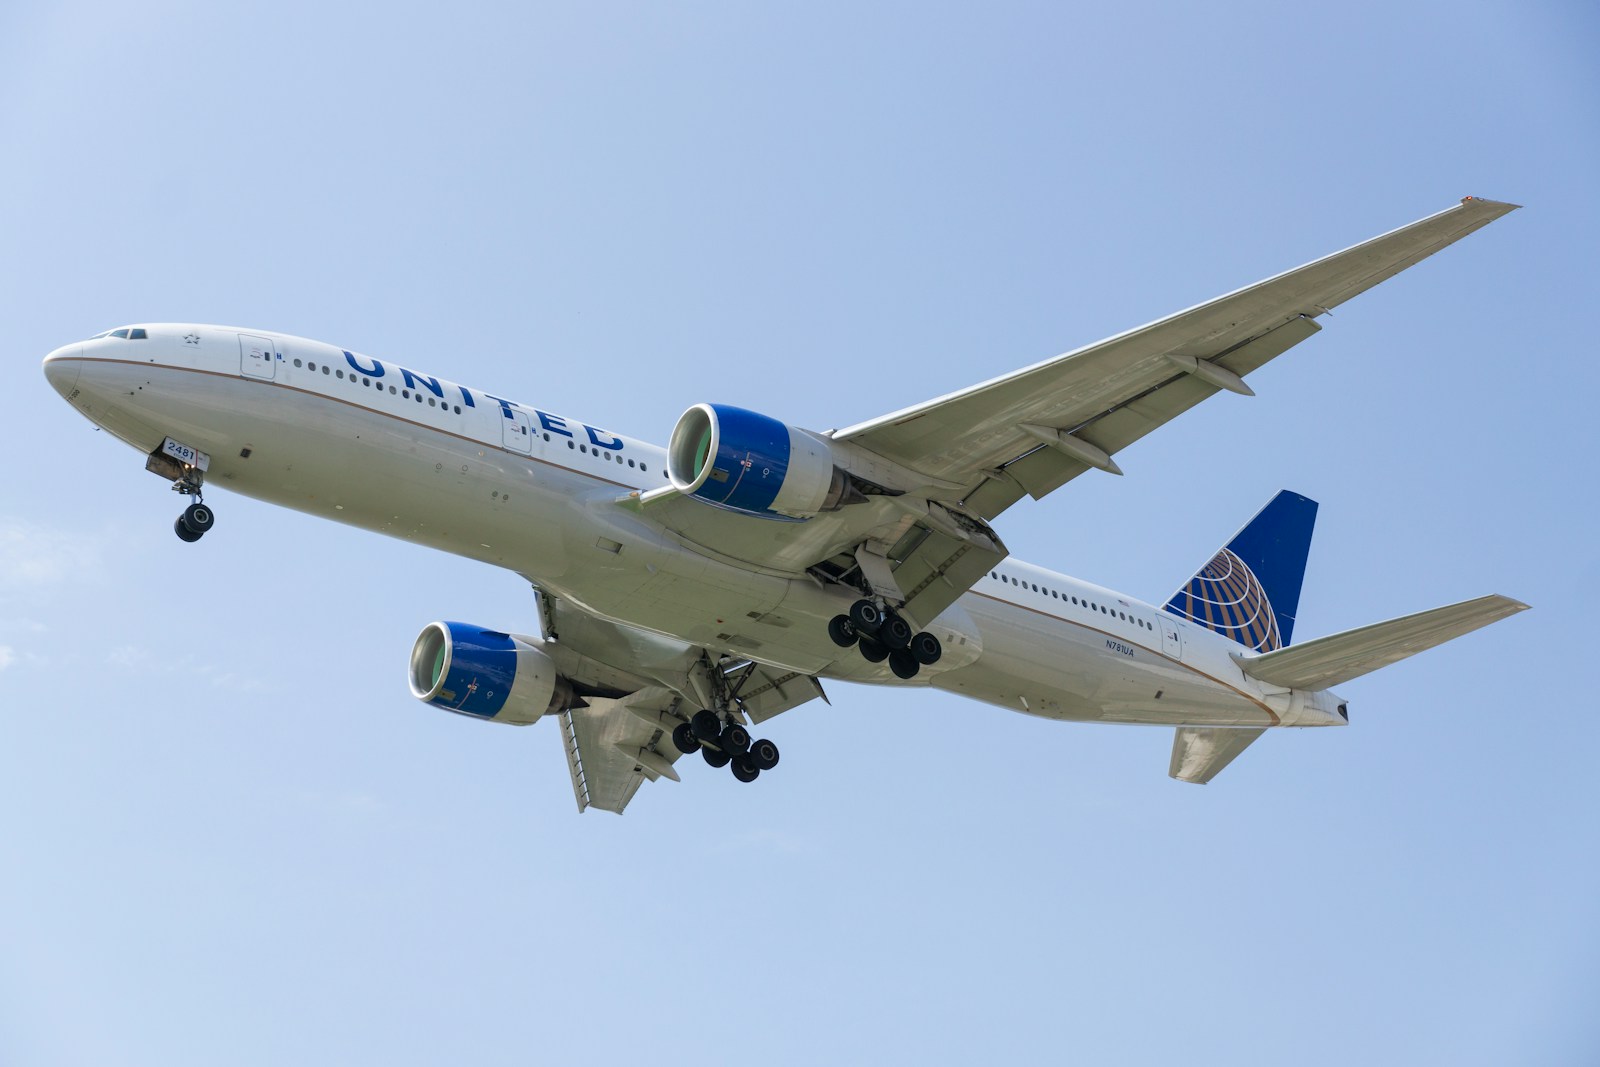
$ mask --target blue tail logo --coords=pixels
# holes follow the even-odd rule
[[[1290,644],[1317,508],[1316,502],[1286,490],[1275,497],[1167,602],[1165,610],[1226,636],[1246,647],[1265,653]]]

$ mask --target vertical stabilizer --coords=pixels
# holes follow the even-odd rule
[[[1281,491],[1167,602],[1165,610],[1226,636],[1255,651],[1268,652],[1290,645],[1318,504],[1293,492]]]

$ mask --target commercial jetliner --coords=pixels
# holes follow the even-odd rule
[[[578,805],[621,813],[644,780],[679,779],[678,756],[693,753],[747,783],[778,765],[778,747],[750,729],[823,694],[824,679],[939,688],[1047,719],[1175,726],[1169,775],[1205,784],[1269,728],[1346,725],[1347,705],[1330,688],[1527,608],[1494,595],[1292,645],[1316,503],[1283,491],[1164,603],[1149,603],[1011,558],[992,521],[1024,497],[1041,498],[1088,471],[1121,474],[1115,453],[1221,390],[1252,396],[1244,377],[1315,333],[1329,310],[1516,208],[1470,196],[1456,206],[1333,255],[1070,353],[847,428],[816,433],[725,403],[698,403],[680,417],[664,449],[586,422],[323,343],[260,330],[192,324],[129,325],[57,349],[43,360],[47,380],[78,412],[144,454],[146,466],[191,501],[174,524],[181,540],[195,542],[215,524],[202,490],[214,486],[503,567],[536,587],[540,637],[447,620],[425,625],[409,657],[409,688],[424,703],[472,718],[521,725],[556,719]]]

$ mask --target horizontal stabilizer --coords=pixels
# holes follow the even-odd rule
[[[1197,784],[1206,784],[1265,731],[1261,729],[1178,727],[1175,733],[1169,772],[1172,778]]]
[[[1235,655],[1231,657],[1247,675],[1273,685],[1293,689],[1316,690],[1328,689],[1527,609],[1527,605],[1503,596],[1492,595],[1363,627],[1257,656]]]

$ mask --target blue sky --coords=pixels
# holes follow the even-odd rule
[[[10,414],[0,425],[10,469],[0,506],[0,1063],[36,1065],[525,1062],[927,1061],[1563,1064],[1600,1060],[1600,882],[1589,615],[1596,579],[1593,295],[1600,224],[1600,19],[1582,3],[1122,5],[1113,10],[1034,4],[394,6],[22,3],[0,12],[0,270]],[[1310,637],[1491,591],[1526,599],[1536,610],[1347,686],[1352,728],[1268,735],[1205,789],[1167,780],[1169,731],[1052,724],[939,695],[846,687],[771,724],[785,763],[750,788],[703,767],[643,789],[625,818],[576,813],[553,726],[501,730],[433,712],[409,698],[401,675],[415,632],[436,617],[533,630],[532,597],[515,576],[217,492],[218,529],[194,547],[172,537],[175,495],[50,391],[37,364],[55,346],[125,322],[194,319],[318,337],[659,442],[691,403],[735,402],[817,430],[849,424],[1070,349],[1409,222],[1470,194],[1517,201],[1524,209],[1337,311],[1321,335],[1254,376],[1255,400],[1223,395],[1119,456],[1126,478],[1085,477],[1000,525],[1016,555],[1152,600],[1165,596],[1280,487],[1323,503],[1296,635]]]

